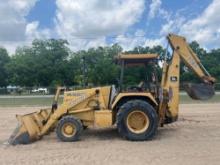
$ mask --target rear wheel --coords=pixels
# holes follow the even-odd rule
[[[80,120],[72,116],[65,116],[58,122],[56,130],[57,137],[62,141],[67,142],[77,141],[78,140],[81,133],[83,129],[83,128],[82,124]]]
[[[157,113],[156,112],[154,108],[148,103],[144,101],[140,100],[131,100],[122,105],[118,112],[117,117],[117,126],[119,134],[123,137],[129,140],[139,141],[151,139],[155,134],[157,129],[158,123]]]

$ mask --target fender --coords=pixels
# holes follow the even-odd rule
[[[149,99],[157,106],[158,104],[151,93],[137,93],[131,92],[133,93],[127,92],[129,93],[122,93],[118,94],[113,102],[111,109],[114,109],[118,102],[122,99],[126,97],[147,97],[145,98]]]

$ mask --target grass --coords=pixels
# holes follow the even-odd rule
[[[44,96],[40,97],[15,97],[11,96],[13,97],[0,97],[0,107],[12,107],[29,106],[51,106],[53,98],[53,96],[45,97]],[[183,104],[191,104],[208,103],[220,103],[220,95],[218,92],[212,99],[205,101],[197,101],[193,100],[187,95],[180,95],[180,103]],[[62,98],[60,98],[59,103],[62,103]]]

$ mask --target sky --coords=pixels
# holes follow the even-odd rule
[[[203,47],[207,49],[220,48],[220,0],[183,0],[185,1],[173,0],[6,0],[0,0],[0,46],[4,47],[8,50],[10,54],[13,54],[18,46],[31,45],[32,39],[39,39],[60,38],[68,40],[70,49],[74,51],[85,49],[92,47],[105,46],[117,43],[121,45],[124,50],[129,50],[137,46],[152,46],[160,44],[165,46],[166,42],[166,35],[169,33],[174,33],[185,36],[189,42],[195,40]]]

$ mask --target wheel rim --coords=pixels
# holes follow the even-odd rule
[[[149,119],[147,115],[143,112],[139,110],[134,110],[136,111],[133,111],[128,114],[127,121],[127,126],[130,131],[137,134],[145,132],[148,129],[149,125]]]
[[[67,137],[71,137],[75,135],[76,131],[76,128],[74,124],[70,123],[65,123],[62,127],[62,134]]]

